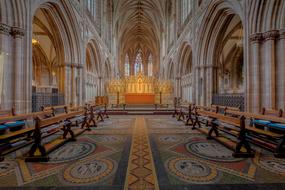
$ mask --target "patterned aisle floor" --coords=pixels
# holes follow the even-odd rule
[[[54,151],[50,156],[51,161],[47,163],[25,163],[21,158],[22,153],[28,150],[24,149],[10,155],[4,162],[0,162],[0,187],[16,187],[20,186],[29,187],[50,187],[55,188],[76,186],[76,189],[129,189],[133,190],[176,189],[222,189],[231,184],[244,184],[248,186],[238,186],[238,189],[258,189],[254,184],[269,184],[266,189],[284,189],[285,175],[285,159],[276,159],[269,152],[262,151],[253,159],[236,159],[231,156],[231,151],[213,140],[206,140],[205,136],[168,116],[112,116],[96,128],[78,137],[76,142],[71,142]]]

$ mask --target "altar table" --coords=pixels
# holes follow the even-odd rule
[[[125,97],[125,103],[128,104],[155,104],[155,94],[148,94],[142,93],[144,94],[136,93],[138,94],[134,93],[133,93],[131,94],[126,94]]]

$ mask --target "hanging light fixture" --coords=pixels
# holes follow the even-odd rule
[[[34,34],[33,33],[32,41],[32,45],[38,45],[39,43],[39,41],[36,35]]]

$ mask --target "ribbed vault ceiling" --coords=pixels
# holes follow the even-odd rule
[[[163,32],[164,24],[163,20],[165,12],[164,10],[166,0],[118,0],[114,1],[115,5],[115,27],[117,31],[117,35],[119,44],[119,50],[121,54],[130,53],[130,54],[134,53],[135,54],[138,49],[142,49],[143,53],[150,52],[155,56],[159,55],[161,33]]]

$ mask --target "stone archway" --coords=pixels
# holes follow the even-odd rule
[[[181,87],[181,92],[180,92],[182,100],[189,102],[193,102],[193,96],[192,77],[193,77],[192,70],[192,58],[193,60],[192,50],[191,46],[186,42],[184,43],[183,43],[179,51],[179,57],[178,66],[177,64],[178,69],[177,69]]]
[[[240,106],[245,107],[245,86],[246,76],[244,75],[245,71],[243,65],[247,65],[243,55],[244,38],[243,19],[241,10],[242,10],[240,3],[237,1],[214,1],[209,5],[210,9],[204,15],[201,27],[199,27],[196,39],[203,39],[196,42],[199,44],[197,50],[197,60],[195,83],[195,89],[199,89],[199,93],[196,93],[195,98],[199,104],[205,105],[209,105],[213,103],[229,106]],[[231,86],[226,90],[222,90],[224,81],[230,81]],[[223,81],[221,79],[227,72],[232,74],[232,77]],[[221,102],[217,102],[215,98],[216,95],[220,96],[222,93],[226,96],[216,99],[222,100]],[[227,101],[229,97],[231,101]]]
[[[74,33],[72,26],[77,23],[68,24],[70,11],[67,7],[63,7],[62,2],[55,3],[51,2],[47,2],[40,5],[34,10],[32,28],[32,37],[31,41],[32,45],[32,96],[32,111],[39,111],[41,105],[52,105],[67,104],[71,103],[75,105],[81,103],[80,95],[82,91],[81,86],[82,75],[81,71],[82,67],[79,63],[80,56],[79,53],[80,46],[78,42],[78,38]]]
[[[87,45],[86,50],[86,79],[85,83],[86,97],[86,101],[89,101],[94,100],[97,95],[101,93],[99,91],[100,83],[100,63],[101,57],[100,59],[100,54],[98,51],[98,47],[95,40],[90,40]]]

